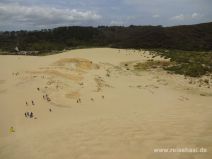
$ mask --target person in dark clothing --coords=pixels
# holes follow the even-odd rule
[[[47,100],[49,102],[52,100],[48,97]]]
[[[33,113],[31,111],[30,116],[30,118],[33,118]]]

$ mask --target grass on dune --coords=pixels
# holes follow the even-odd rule
[[[152,53],[163,57],[166,59],[169,58],[173,65],[171,65],[164,67],[165,70],[170,71],[175,73],[180,74],[187,76],[195,77],[199,77],[203,75],[207,75],[211,73],[212,73],[212,52],[200,52],[190,51],[172,50],[157,49],[155,50],[151,50]]]

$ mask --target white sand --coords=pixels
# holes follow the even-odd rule
[[[143,63],[151,56],[146,52],[142,51],[122,50],[120,52],[116,49],[98,48],[100,49],[85,49],[70,51],[60,54],[42,57],[18,56],[0,56],[0,159],[120,159],[177,159],[210,159],[212,155],[212,88],[200,87],[194,84],[189,84],[187,79],[179,75],[171,75],[160,69],[137,72],[131,70],[127,70],[123,63],[129,63],[129,68],[138,61]],[[205,148],[209,151],[206,153],[153,153],[154,148],[186,148]],[[37,119],[27,119],[24,115],[25,112],[33,112]],[[52,102],[48,102],[42,98],[47,93]],[[15,130],[14,134],[8,131],[12,125]],[[31,100],[35,101],[35,106],[32,106]],[[80,97],[81,103],[76,102]],[[28,106],[24,103],[28,101]],[[48,111],[52,108],[52,112]],[[157,57],[158,60],[163,60]]]

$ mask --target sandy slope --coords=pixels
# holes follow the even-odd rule
[[[132,159],[151,158],[176,159],[174,158],[187,159],[210,159],[212,155],[212,88],[200,87],[194,84],[189,84],[189,79],[186,79],[182,76],[168,74],[160,69],[137,72],[133,70],[131,66],[137,62],[145,62],[151,57],[148,52],[140,51],[109,49],[106,48],[100,49],[85,49],[70,51],[60,54],[43,57],[15,56],[0,56],[0,159],[86,159]],[[202,147],[207,148],[208,153],[154,153],[153,148],[183,148],[185,147],[191,148]],[[24,112],[33,112],[35,117],[31,119],[24,116]],[[11,125],[15,130],[14,134],[9,132]],[[51,101],[42,98],[47,94]],[[35,105],[30,104],[33,99]],[[161,60],[158,56],[156,59]]]

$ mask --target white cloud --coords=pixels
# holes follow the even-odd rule
[[[93,26],[114,24],[115,25],[163,25],[167,26],[174,25],[190,24],[206,22],[210,22],[212,19],[212,0],[116,0],[118,1],[110,0],[0,0],[0,30],[17,30],[24,29],[31,30],[43,28],[50,28],[67,25],[81,25],[83,26],[88,25]]]
[[[191,19],[192,17],[193,19],[202,17],[202,15],[198,13],[194,13],[191,15]]]
[[[155,18],[159,18],[161,16],[159,14],[155,14],[151,17]]]
[[[181,21],[185,19],[185,15],[181,14],[179,15],[177,15],[171,18],[171,20],[176,20]]]
[[[34,25],[49,25],[56,24],[54,25],[61,24],[67,24],[83,22],[88,21],[93,21],[97,20],[101,18],[102,17],[93,11],[80,11],[76,9],[66,9],[50,7],[40,6],[24,6],[17,3],[12,3],[6,4],[0,3],[0,21],[4,21],[6,23],[11,23],[11,24],[15,22],[22,23],[22,22]]]
[[[171,17],[171,20],[183,21],[184,20],[190,20],[200,18],[204,16],[198,13],[195,12],[189,15],[185,15],[183,14],[177,15],[173,17]]]

